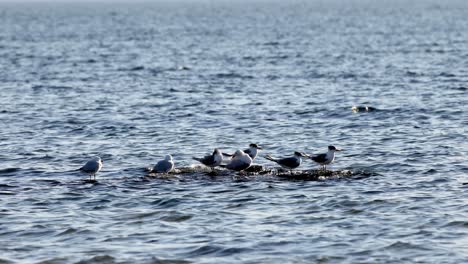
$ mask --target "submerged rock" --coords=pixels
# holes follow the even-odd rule
[[[302,180],[318,180],[327,178],[346,177],[350,177],[354,175],[353,171],[347,170],[339,170],[335,171],[329,170],[304,170],[302,171],[291,171],[279,172],[275,175],[282,178],[284,178]]]
[[[264,166],[255,164],[253,164],[246,170],[245,171],[245,172],[254,173],[259,173],[265,170]]]
[[[369,112],[376,111],[377,109],[377,108],[369,106],[354,106],[350,109],[355,113],[360,112]]]
[[[202,166],[198,166],[180,167],[175,169],[170,173],[161,175],[152,173],[148,174],[150,177],[187,179],[192,178],[207,177],[205,176],[214,177],[228,177],[240,175],[247,179],[250,179],[278,177],[283,179],[300,180],[322,180],[332,178],[365,178],[378,174],[374,173],[361,171],[356,172],[349,170],[293,170],[291,171],[282,169],[270,168],[260,165],[254,164],[248,169],[242,172],[238,173],[223,169],[217,168],[213,170],[210,168]]]

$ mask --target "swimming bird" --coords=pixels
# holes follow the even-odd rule
[[[84,163],[86,164],[79,169],[82,172],[89,174],[91,181],[91,176],[93,176],[95,180],[96,178],[96,173],[100,171],[103,165],[103,163],[100,157],[98,156],[97,156]]]
[[[256,144],[252,143],[250,145],[249,143],[249,148],[242,151],[246,154],[250,156],[252,160],[254,160],[258,154],[263,148]],[[231,157],[234,155],[232,154],[223,153],[223,155]]]
[[[167,173],[173,170],[174,168],[174,163],[173,159],[171,155],[166,155],[164,159],[157,162],[157,164],[153,167],[152,172],[157,173]]]
[[[309,156],[310,159],[321,165],[323,170],[326,170],[326,165],[327,165],[333,162],[335,158],[335,152],[339,151],[343,151],[342,150],[337,148],[334,146],[330,145],[329,147],[328,145],[328,152],[326,153],[320,154],[313,156]]]
[[[194,160],[198,161],[208,167],[213,168],[220,165],[221,164],[223,160],[223,156],[220,150],[216,148],[215,148],[212,154],[210,155],[204,156],[203,158],[199,158],[193,157]]]
[[[278,164],[283,168],[291,170],[296,168],[300,166],[302,161],[301,157],[308,157],[308,155],[304,153],[298,152],[296,151],[292,157],[280,158],[274,158],[270,155],[266,155],[265,158],[272,161],[277,163]]]
[[[242,171],[249,168],[251,166],[252,162],[252,158],[241,150],[237,150],[234,154],[232,159],[229,164],[224,165],[220,165],[230,170],[238,171]]]

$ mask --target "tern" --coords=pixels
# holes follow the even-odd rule
[[[283,168],[291,170],[296,168],[300,166],[302,161],[301,157],[308,157],[308,155],[304,153],[298,152],[294,152],[294,154],[292,157],[280,158],[274,158],[270,155],[266,155],[265,158],[272,161],[277,163],[278,164]]]
[[[211,155],[204,156],[203,158],[199,158],[193,157],[194,160],[198,161],[208,167],[213,168],[220,165],[221,164],[223,160],[223,156],[220,150],[216,148]]]
[[[157,162],[157,164],[153,167],[152,172],[157,173],[167,173],[173,170],[174,168],[174,162],[171,155],[166,155],[164,159]]]
[[[95,181],[96,177],[96,173],[100,171],[103,165],[103,163],[100,157],[98,156],[96,157],[95,157],[86,162],[84,166],[82,166],[79,170],[85,173],[89,174],[91,181],[91,176],[93,176]]]
[[[242,171],[249,168],[251,166],[252,162],[252,158],[241,150],[237,150],[234,154],[232,159],[229,164],[224,165],[220,165],[230,170],[238,171]]]
[[[343,151],[342,150],[337,148],[334,146],[328,146],[328,152],[326,153],[320,154],[313,156],[309,156],[310,159],[321,165],[323,170],[326,170],[326,165],[330,164],[334,161],[335,157],[335,152],[339,151]]]
[[[252,160],[254,160],[257,156],[258,154],[263,148],[256,144],[253,143],[249,144],[249,148],[242,151],[246,154],[249,155]],[[231,157],[234,156],[231,154],[223,153],[223,155]]]

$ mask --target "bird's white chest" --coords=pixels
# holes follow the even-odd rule
[[[253,159],[257,156],[258,152],[256,148],[249,148],[250,155],[249,156]]]
[[[327,153],[326,158],[325,164],[329,164],[333,162],[335,158],[335,152],[333,152],[331,151]]]
[[[299,163],[299,167],[300,166],[302,162],[302,158],[297,156],[295,156],[296,162],[298,165]]]
[[[220,154],[215,154],[214,157],[215,164],[216,166],[221,164],[223,160],[223,156]]]

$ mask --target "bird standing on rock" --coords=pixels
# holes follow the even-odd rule
[[[153,168],[151,172],[158,173],[167,173],[173,170],[174,168],[174,162],[171,155],[166,155],[164,160],[159,161]]]
[[[98,156],[97,156],[86,162],[86,164],[79,169],[82,172],[89,174],[90,178],[90,180],[92,180],[91,177],[93,176],[95,181],[96,177],[96,173],[100,171],[103,165],[103,163],[100,157]]]
[[[313,156],[309,156],[310,159],[321,165],[323,170],[326,170],[326,165],[328,165],[332,163],[334,161],[335,157],[335,152],[340,151],[342,151],[342,149],[339,149],[334,146],[330,145],[329,147],[328,145],[328,152],[326,153],[321,154]]]
[[[211,155],[204,156],[203,158],[199,158],[193,157],[194,160],[198,161],[206,166],[211,168],[213,170],[214,167],[221,165],[221,164],[223,160],[223,156],[220,150],[216,148]]]
[[[232,159],[229,163],[225,165],[221,165],[221,166],[230,170],[238,171],[242,171],[247,169],[251,166],[252,162],[252,158],[241,150],[237,150],[234,154]]]
[[[270,155],[266,155],[265,158],[274,162],[275,162],[285,169],[291,170],[296,168],[300,166],[302,161],[302,157],[308,157],[308,155],[304,153],[295,151],[293,157],[279,158],[274,158]]]

